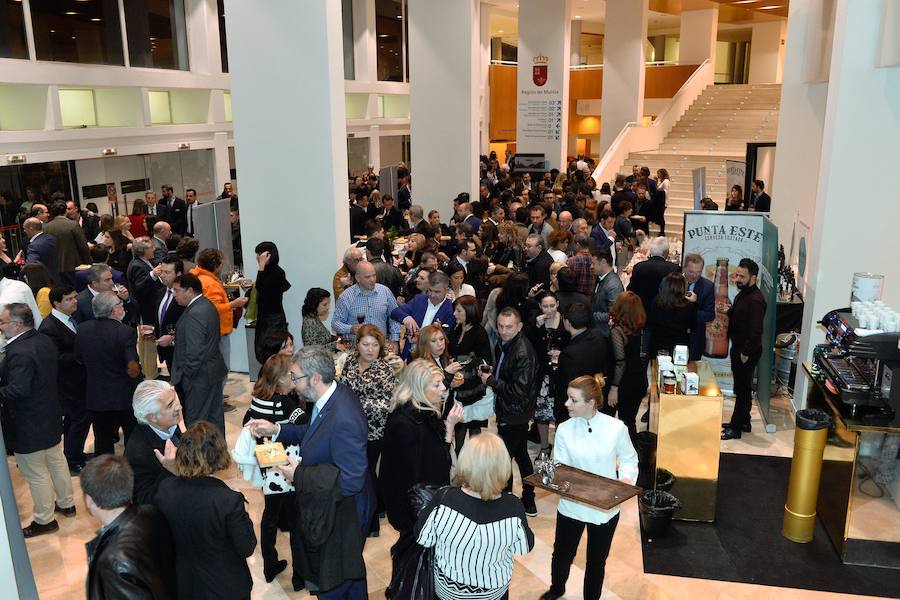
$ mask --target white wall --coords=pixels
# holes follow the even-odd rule
[[[646,40],[648,16],[648,0],[607,0],[604,51],[603,99],[600,155],[605,154],[626,123],[640,121],[643,115],[645,70],[644,61],[644,44]]]
[[[782,66],[783,54],[781,42],[783,38],[785,22],[780,20],[776,21],[759,22],[752,25],[752,36],[750,48],[750,59],[748,79],[748,83],[780,83],[782,79]]]
[[[718,20],[718,7],[700,10],[686,10],[681,13],[680,24],[680,43],[677,56],[678,60],[681,64],[699,64],[707,59],[715,57]],[[667,46],[666,58],[669,59]]]

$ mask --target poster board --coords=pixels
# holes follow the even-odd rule
[[[745,209],[749,202],[749,187],[745,187],[746,167],[747,162],[735,160],[726,160],[726,197],[729,197],[730,191],[734,185],[740,185],[743,191],[744,205]],[[725,205],[729,204],[726,200]]]
[[[776,289],[778,239],[777,228],[764,214],[737,212],[686,211],[684,217],[684,241],[683,254],[696,253],[701,255],[705,262],[703,276],[716,285],[717,301],[724,290],[718,286],[717,271],[720,279],[725,271],[718,271],[723,267],[727,268],[727,298],[731,303],[738,292],[733,280],[734,272],[742,258],[751,258],[760,266],[758,285],[768,303],[764,321],[762,345],[764,350],[757,368],[757,398],[764,417],[768,422],[769,405],[774,358],[772,352],[775,340]],[[720,387],[726,395],[733,395],[733,381],[728,354],[730,343],[724,347],[714,344],[716,332],[727,325],[717,315],[717,320],[707,324],[707,343],[703,357],[711,366]]]
[[[706,167],[700,167],[692,170],[693,194],[694,203],[693,204],[694,210],[701,210],[701,202],[704,197],[706,197]]]

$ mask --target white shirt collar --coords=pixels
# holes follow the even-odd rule
[[[192,304],[198,299],[203,296],[201,295],[203,294],[199,294],[190,300],[187,306],[189,307]]]
[[[16,335],[12,337],[7,340],[7,345],[8,345],[25,333],[30,330],[26,330],[21,333]]]
[[[51,314],[54,316],[71,330],[76,331],[69,320],[73,317],[71,315],[67,315],[58,310],[54,308],[51,310]]]
[[[318,408],[318,414],[320,415],[325,406],[327,402],[336,390],[337,386],[337,382],[333,381],[329,387],[323,395],[315,403]]]
[[[92,288],[93,287],[89,285],[88,284],[87,289],[89,289],[92,296],[92,297],[96,297],[100,292],[99,292]]]
[[[39,231],[29,240],[32,241],[38,237],[43,234],[43,231]]]

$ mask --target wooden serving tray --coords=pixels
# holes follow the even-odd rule
[[[567,493],[554,489],[542,483],[538,474],[534,474],[525,478],[524,482],[559,495],[565,498],[583,503],[604,510],[609,510],[642,492],[641,488],[575,468],[567,465],[560,464],[556,467],[554,483],[558,485],[565,481],[569,481],[571,485]]]

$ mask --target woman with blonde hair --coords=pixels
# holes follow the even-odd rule
[[[559,463],[633,485],[638,475],[637,456],[624,423],[602,412],[604,377],[599,374],[595,376],[581,376],[569,382],[565,405],[571,418],[557,426],[552,458]],[[551,566],[551,588],[541,596],[541,600],[554,600],[564,595],[569,572],[585,527],[588,531],[587,551],[582,599],[596,600],[600,598],[605,571],[605,565],[619,518],[619,509],[601,510],[569,499],[561,499],[558,504],[556,530]]]
[[[253,554],[257,542],[252,522],[245,508],[245,499],[242,493],[230,489],[226,483],[212,475],[229,467],[231,463],[225,440],[217,426],[207,421],[196,421],[180,437],[174,463],[175,477],[166,478],[159,483],[154,503],[167,520],[175,540],[175,562],[179,597],[196,599],[249,599],[253,583],[246,559]]]
[[[133,241],[135,237],[131,230],[132,226],[131,221],[127,216],[120,215],[114,218],[113,229],[118,230],[130,241]]]
[[[455,375],[462,369],[462,365],[453,359],[449,353],[450,345],[448,336],[441,325],[429,325],[419,329],[416,346],[411,355],[412,359],[423,359],[433,363],[443,374],[445,387],[449,389],[460,386],[454,383]]]
[[[440,486],[449,485],[451,464],[450,449],[450,437],[456,424],[462,420],[462,408],[457,405],[450,412],[445,423],[441,418],[443,402],[447,399],[447,389],[444,384],[444,374],[433,361],[418,359],[408,364],[401,373],[392,397],[390,411],[385,424],[379,479],[379,486],[389,522],[399,532],[399,539],[391,550],[395,571],[399,565],[398,560],[415,540],[413,531],[416,519],[409,502],[409,491],[415,484]]]
[[[471,438],[464,446],[458,460],[455,485],[443,494],[438,494],[420,515],[416,528],[417,543],[435,549],[434,566],[435,591],[438,598],[446,600],[475,597],[489,599],[508,598],[508,588],[512,575],[514,555],[526,555],[534,546],[534,536],[529,527],[521,500],[511,493],[503,491],[511,474],[510,456],[502,439],[494,433],[484,432]],[[459,560],[460,548],[469,556],[479,557],[477,561]]]

